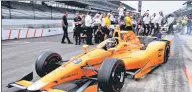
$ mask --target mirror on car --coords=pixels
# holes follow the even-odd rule
[[[83,48],[86,54],[88,51],[88,45],[83,45]]]

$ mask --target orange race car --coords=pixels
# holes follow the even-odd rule
[[[73,57],[69,60],[67,62],[63,60],[59,54],[52,52],[46,52],[42,54],[37,58],[35,66],[37,74],[42,78],[34,82],[31,82],[33,74],[31,73],[24,77],[20,80],[12,83],[9,83],[7,87],[15,87],[31,92],[66,92],[66,89],[65,91],[54,88],[56,86],[61,84],[76,81],[82,85],[74,88],[73,92],[97,92],[99,88],[99,90],[106,92],[120,92],[123,86],[124,82],[125,76],[129,76],[134,79],[137,79],[142,77],[151,71],[159,65],[167,62],[170,55],[171,41],[167,40],[161,40],[157,39],[151,41],[147,44],[141,41],[147,37],[137,37],[132,30],[124,31],[120,30],[118,25],[116,28],[113,34],[113,37],[106,40],[101,43],[95,48],[88,50],[88,45],[83,46],[85,52],[77,56]],[[70,92],[68,89],[67,92]]]

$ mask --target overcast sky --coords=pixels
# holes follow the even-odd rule
[[[142,1],[142,11],[150,10],[149,11],[150,15],[154,13],[157,13],[162,10],[164,13],[164,14],[168,14],[174,12],[174,11],[179,9],[180,8],[184,7],[184,5],[181,5],[185,2],[187,1]],[[138,9],[138,1],[121,1],[132,7],[136,9]]]

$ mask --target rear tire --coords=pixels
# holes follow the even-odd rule
[[[164,63],[162,64],[167,63],[169,57],[170,49],[170,45],[168,41],[166,43],[164,54]]]
[[[60,61],[62,61],[62,59],[60,55],[56,53],[48,51],[49,52],[45,52],[40,55],[37,59],[36,62],[35,67],[37,74],[41,77],[45,76],[47,74],[60,66],[59,64],[56,64]]]
[[[123,61],[118,59],[110,58],[112,59],[106,59],[102,64],[98,74],[98,86],[102,91],[107,92],[120,92],[123,86],[125,77],[125,66]]]

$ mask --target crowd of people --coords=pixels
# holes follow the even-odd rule
[[[157,36],[161,33],[160,30],[161,32],[161,27],[162,27],[166,24],[168,25],[168,29],[167,33],[170,34],[170,33],[174,34],[173,27],[173,23],[174,25],[175,20],[174,16],[170,14],[168,17],[164,16],[163,12],[161,11],[158,13],[156,14],[155,12],[154,14],[150,16],[149,11],[148,9],[141,18],[140,22],[139,20],[140,23],[138,23],[138,33],[139,35],[148,36],[148,35]]]
[[[75,39],[75,43],[76,45],[80,45],[81,43],[86,41],[86,44],[91,45],[93,45],[93,36],[94,38],[95,43],[99,43],[108,38],[110,35],[112,31],[112,29],[110,27],[111,24],[115,24],[116,23],[114,15],[111,11],[107,13],[98,13],[93,16],[94,15],[90,12],[89,12],[85,15],[86,14],[81,14],[78,12],[75,13],[74,24],[74,33],[73,38]],[[63,18],[63,26],[64,34],[61,43],[67,43],[64,41],[66,37],[67,39],[69,44],[73,43],[69,40],[67,29],[68,25],[68,23],[66,18],[67,16],[67,12],[65,12]]]
[[[132,30],[134,31],[136,35],[149,36],[147,35],[156,36],[161,35],[161,33],[160,31],[162,26],[166,24],[168,25],[168,29],[167,34],[174,34],[174,31],[173,26],[175,22],[176,19],[175,19],[174,15],[170,14],[169,16],[164,16],[163,12],[161,11],[157,13],[150,15],[148,9],[143,15],[139,16],[139,13],[136,13],[129,11],[126,10],[122,3],[120,3],[120,5],[118,9],[117,10],[118,14],[116,17],[115,15],[112,11],[103,13],[99,12],[94,15],[92,14],[94,13],[89,12],[86,14],[81,14],[78,12],[75,13],[74,24],[74,33],[73,37],[75,40],[75,44],[78,45],[85,42],[89,45],[93,45],[93,43],[99,43],[108,38],[113,34],[114,29],[113,29],[109,26],[114,25],[120,25],[120,29],[123,30]],[[69,44],[72,44],[68,36],[68,30],[67,32],[68,24],[66,16],[67,18],[67,12],[65,12],[63,18],[63,22],[62,22],[64,33],[61,43],[67,43],[64,41],[66,37],[67,39]],[[191,34],[191,31],[187,32]],[[191,22],[187,24],[190,24],[191,26]]]
[[[178,17],[178,25],[177,23],[178,26],[176,31],[180,32],[181,30],[181,34],[184,35],[184,34],[191,35],[192,33],[192,14],[191,13],[186,16],[182,16]],[[185,30],[185,28],[186,28],[186,29]]]

